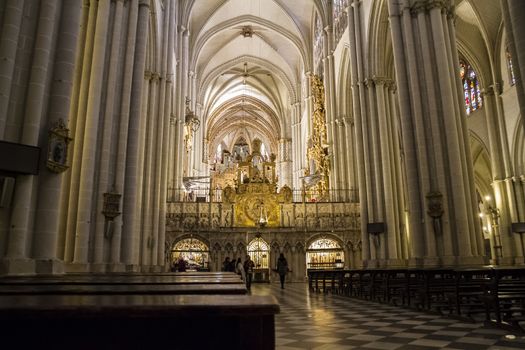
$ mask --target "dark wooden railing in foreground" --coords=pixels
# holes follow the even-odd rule
[[[308,270],[310,289],[317,292],[331,293],[422,310],[437,312],[446,315],[477,320],[483,317],[487,323],[524,332],[525,312],[525,268],[515,267],[483,267],[474,268],[396,269],[342,270]]]
[[[18,348],[59,349],[122,349],[189,348],[201,349],[216,348],[241,349],[275,349],[274,315],[280,311],[275,297],[247,295],[245,286],[234,273],[197,274],[191,273],[170,274],[132,274],[78,275],[0,278],[0,326],[5,344],[16,344]]]

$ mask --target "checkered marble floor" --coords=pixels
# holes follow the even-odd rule
[[[326,295],[309,292],[307,283],[288,283],[283,291],[279,284],[256,284],[252,286],[252,294],[273,294],[278,300],[282,311],[276,317],[276,350],[307,349],[384,349],[391,350],[472,349],[510,350],[525,349],[525,335],[494,328],[485,327],[480,323],[468,323],[445,317],[387,305],[338,296]]]

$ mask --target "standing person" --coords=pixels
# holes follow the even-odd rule
[[[251,290],[251,285],[253,273],[253,270],[255,266],[254,262],[251,259],[249,255],[247,255],[244,264],[244,268],[246,275],[246,285],[248,290]]]
[[[280,277],[281,288],[284,289],[284,285],[286,273],[288,272],[288,264],[286,258],[285,258],[283,253],[281,253],[278,259],[277,264],[277,271]]]
[[[182,256],[179,257],[178,266],[178,272],[185,272],[186,270],[186,262]]]
[[[227,271],[234,272],[236,272],[236,265],[237,265],[235,257],[233,256],[228,267]]]
[[[222,271],[229,271],[230,260],[231,259],[227,256],[223,262],[222,269]]]
[[[246,281],[246,274],[244,269],[243,264],[240,257],[237,260],[236,268],[235,269],[238,274],[242,276],[241,277],[242,281]]]

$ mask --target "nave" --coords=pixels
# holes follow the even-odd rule
[[[256,284],[252,286],[252,295],[272,294],[278,299],[281,310],[275,317],[276,341],[276,349],[281,350],[304,349],[385,349],[394,350],[469,349],[512,350],[525,348],[525,336],[500,329],[486,327],[481,323],[468,323],[437,315],[371,302],[326,294],[310,292],[306,283],[288,283],[283,291],[276,282],[271,284]]]

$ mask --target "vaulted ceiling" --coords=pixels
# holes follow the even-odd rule
[[[301,75],[310,68],[311,25],[317,3],[313,0],[187,0],[183,20],[190,33],[189,51],[190,55],[189,71],[195,73],[197,84],[197,102],[202,105],[202,119],[212,151],[222,141],[230,148],[238,137],[243,136],[249,143],[255,138],[260,138],[276,154],[278,139],[290,136],[290,105],[300,99]]]

